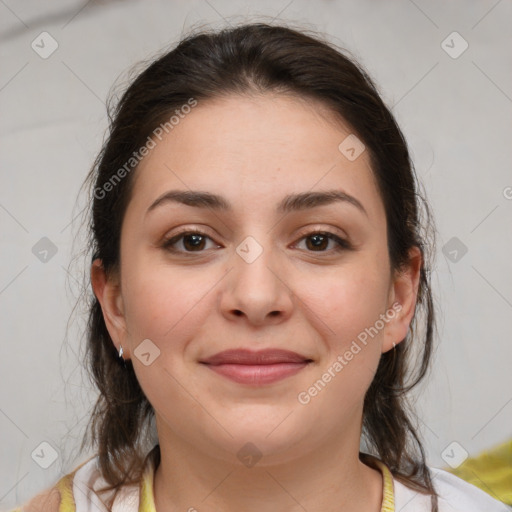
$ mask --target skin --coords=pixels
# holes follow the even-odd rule
[[[90,271],[94,291],[101,304],[107,327],[117,349],[122,345],[125,359],[131,358],[138,379],[155,412],[162,459],[155,475],[154,491],[157,510],[243,511],[379,511],[382,499],[382,476],[358,460],[364,395],[373,379],[381,354],[405,338],[415,309],[421,260],[419,249],[411,250],[410,265],[399,274],[390,271],[384,207],[371,170],[367,150],[351,162],[337,148],[351,130],[317,102],[289,96],[268,94],[257,96],[233,96],[201,102],[141,161],[122,227],[120,276],[106,276],[98,259]],[[294,376],[260,387],[243,386],[217,374],[198,362],[224,349],[239,348],[284,348],[306,355],[314,361]],[[403,308],[306,406],[298,402],[297,395],[309,389],[365,329],[371,326],[398,301]],[[341,202],[279,215],[275,206],[286,194],[339,189],[359,199],[367,214],[350,204]],[[171,203],[145,214],[154,200],[170,189],[206,191],[221,195],[234,206],[232,213]],[[207,235],[199,251],[182,238],[175,244],[176,254],[161,246],[180,228],[198,229]],[[254,262],[248,264],[235,250],[248,235],[254,238],[264,251]],[[352,249],[337,250],[333,240],[316,248],[310,237],[325,230],[350,241]],[[133,353],[145,338],[159,348],[161,354],[147,367]],[[255,445],[263,457],[249,468],[236,455],[248,441]]]

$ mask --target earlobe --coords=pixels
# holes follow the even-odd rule
[[[398,344],[404,340],[406,336],[415,311],[419,286],[421,266],[423,260],[421,250],[415,246],[409,250],[409,261],[407,266],[396,272],[390,291],[390,300],[388,305],[388,309],[393,309],[396,313],[387,325],[382,348],[382,352],[386,352],[393,349]]]
[[[126,340],[125,342],[126,327],[124,315],[124,309],[119,280],[108,276],[104,269],[101,259],[97,259],[93,261],[91,268],[91,282],[94,293],[101,306],[105,323],[118,353],[122,344],[125,359],[129,358]]]

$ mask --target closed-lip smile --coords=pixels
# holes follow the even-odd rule
[[[269,349],[257,351],[246,349],[230,349],[218,353],[200,362],[219,374],[241,384],[256,385],[269,384],[293,375],[308,365],[313,359],[291,351],[280,349]]]

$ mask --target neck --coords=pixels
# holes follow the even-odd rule
[[[282,512],[321,512],[335,511],[354,512],[358,511],[379,512],[381,508],[383,483],[381,473],[365,465],[359,459],[359,442],[356,450],[347,451],[347,447],[354,444],[352,439],[345,437],[341,440],[326,440],[325,444],[301,456],[281,457],[281,462],[264,464],[265,456],[251,467],[207,454],[174,435],[168,430],[163,433],[160,428],[159,433],[161,460],[154,477],[154,495],[156,509],[167,512],[190,511],[212,512],[220,510],[227,512],[242,510],[249,512],[259,512],[264,509]]]

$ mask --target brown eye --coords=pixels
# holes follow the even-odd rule
[[[314,232],[305,236],[300,240],[306,240],[306,247],[308,251],[317,252],[330,252],[326,250],[331,242],[334,244],[333,251],[339,251],[347,249],[350,249],[350,244],[345,240],[332,233],[326,232]]]
[[[317,250],[324,250],[328,245],[330,240],[327,236],[321,234],[317,234],[306,237],[307,242],[306,244],[308,249]]]
[[[164,242],[162,247],[172,252],[202,252],[205,248],[207,241],[212,239],[210,237],[203,233],[195,231],[187,231],[174,236]]]

